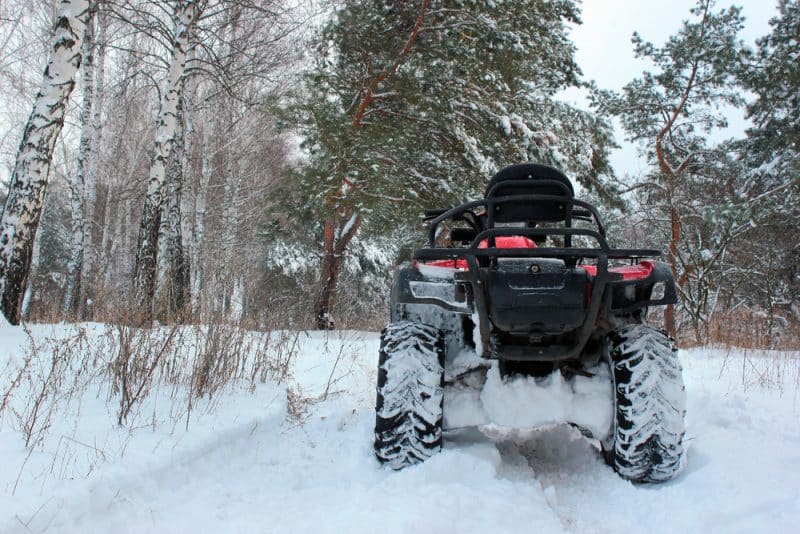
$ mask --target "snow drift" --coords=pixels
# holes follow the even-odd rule
[[[596,445],[568,426],[505,434],[498,440],[466,431],[448,437],[443,452],[422,464],[397,473],[379,466],[371,454],[378,336],[367,333],[301,334],[289,381],[280,385],[270,381],[253,388],[231,385],[211,403],[196,405],[192,414],[174,418],[178,405],[165,388],[152,392],[132,425],[118,427],[106,387],[96,382],[53,420],[46,439],[36,446],[25,449],[17,419],[7,409],[0,420],[0,453],[4,459],[0,482],[0,531],[5,532],[455,532],[558,532],[793,531],[800,520],[800,421],[797,403],[800,363],[798,354],[694,349],[681,353],[688,393],[687,437],[690,446],[687,469],[674,481],[658,486],[637,486],[621,480],[600,458]],[[21,328],[0,327],[0,384],[5,392],[14,363],[24,356],[27,339]],[[67,327],[36,326],[31,332],[34,340],[66,335]],[[520,384],[507,399],[533,400]],[[298,417],[298,396],[312,401]],[[553,393],[568,385],[552,383],[544,389]]]

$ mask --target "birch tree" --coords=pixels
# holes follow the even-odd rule
[[[166,194],[163,205],[159,239],[159,271],[157,275],[162,294],[157,302],[162,309],[161,315],[163,319],[171,318],[182,319],[185,313],[190,289],[190,274],[187,253],[184,247],[183,232],[183,206],[182,202],[184,178],[186,164],[185,145],[186,141],[184,105],[182,97],[178,104],[175,136],[169,164],[166,170]]]
[[[82,74],[83,95],[80,119],[81,123],[81,134],[76,169],[70,179],[70,200],[72,224],[72,237],[70,247],[70,257],[62,309],[62,313],[65,318],[77,318],[82,294],[83,271],[87,246],[89,241],[87,234],[92,229],[86,222],[91,216],[86,194],[89,180],[87,175],[92,174],[89,163],[96,140],[94,129],[96,125],[94,118],[94,52],[95,48],[94,31],[94,14],[97,6],[91,5],[82,47]]]
[[[265,204],[270,202],[270,188],[283,171],[286,158],[284,140],[275,133],[271,104],[285,89],[291,78],[289,66],[297,60],[302,27],[287,8],[288,4],[267,0],[252,1],[220,0],[226,9],[207,9],[198,26],[192,52],[197,58],[187,66],[192,98],[186,101],[186,134],[197,125],[196,143],[187,137],[187,151],[189,167],[183,196],[193,209],[182,209],[182,219],[191,225],[184,237],[189,237],[190,264],[193,313],[210,312],[238,320],[247,312],[247,302],[257,291],[253,286],[259,279],[259,248],[253,246],[255,234],[265,223]],[[197,145],[198,150],[189,150],[188,145]]]
[[[204,127],[201,139],[203,153],[199,180],[194,202],[194,224],[191,237],[192,248],[190,265],[191,273],[191,290],[192,314],[196,316],[200,314],[202,301],[200,297],[204,284],[203,258],[204,250],[207,201],[209,186],[213,172],[212,165],[212,158],[214,150],[210,141],[213,137],[212,126]]]
[[[163,91],[162,107],[159,116],[156,148],[148,184],[148,192],[139,233],[133,282],[136,299],[144,314],[155,294],[172,295],[171,306],[189,299],[183,296],[193,287],[185,273],[200,275],[201,269],[190,269],[189,260],[193,254],[185,248],[200,248],[188,235],[186,218],[196,214],[182,213],[192,203],[182,198],[191,190],[175,180],[186,181],[181,172],[169,173],[170,154],[183,143],[177,115],[179,101],[185,106],[184,136],[192,131],[193,113],[204,106],[217,105],[216,111],[226,112],[232,107],[235,115],[244,116],[255,114],[262,120],[264,103],[280,84],[274,72],[298,52],[286,45],[287,38],[299,26],[291,20],[288,4],[271,0],[217,0],[208,2],[179,2],[176,11],[176,19],[184,21],[171,40],[174,48],[167,85],[172,88]],[[206,89],[189,91],[192,97],[205,94],[208,101],[192,102],[179,100],[185,91],[184,84],[187,79],[202,79]],[[230,137],[243,135],[241,123],[233,122],[224,128]],[[232,198],[232,204],[225,204],[222,209],[225,214],[236,214],[238,199]],[[229,173],[226,178],[235,197],[239,189],[235,185],[239,179]],[[240,166],[237,146],[232,146],[231,169]],[[235,221],[224,227],[222,238],[237,230]],[[165,277],[155,274],[159,265],[171,273]],[[177,171],[188,168],[187,160],[171,167]],[[226,269],[220,269],[228,280],[236,277]],[[181,72],[180,77],[173,76],[176,66]],[[167,188],[174,194],[168,202]],[[163,282],[163,289],[157,289],[158,282]],[[165,253],[159,260],[159,249]],[[162,235],[158,235],[157,228],[162,228]],[[199,221],[202,230],[205,221]],[[174,96],[175,102],[166,101]]]
[[[133,276],[134,302],[135,308],[145,321],[150,318],[155,290],[159,231],[161,220],[167,168],[175,140],[175,134],[178,121],[178,108],[182,93],[185,76],[187,52],[190,34],[205,4],[202,0],[180,0],[175,2],[174,15],[174,29],[170,64],[168,74],[164,84],[156,126],[156,134],[154,144],[154,153],[151,163],[144,206],[139,227]]]
[[[90,2],[86,0],[61,0],[54,26],[51,56],[45,69],[41,88],[36,96],[32,112],[25,128],[18,152],[0,224],[0,309],[12,324],[19,324],[22,301],[28,278],[34,241],[41,215],[56,140],[62,129],[67,102],[75,84],[75,75],[81,64],[83,39],[90,16]]]
[[[92,50],[92,69],[91,79],[92,115],[90,121],[90,133],[88,141],[91,148],[88,159],[84,188],[85,199],[84,206],[85,215],[83,223],[83,248],[80,285],[82,290],[80,300],[79,315],[81,319],[92,319],[93,307],[88,304],[94,300],[97,283],[96,262],[97,252],[95,235],[100,233],[96,211],[97,193],[99,178],[99,156],[97,152],[102,137],[103,125],[103,109],[105,102],[105,72],[109,20],[104,3],[99,2],[95,16],[97,29]]]

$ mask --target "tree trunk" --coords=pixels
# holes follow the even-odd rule
[[[242,172],[239,162],[235,155],[229,151],[226,155],[227,159],[226,172],[226,180],[223,195],[223,202],[221,248],[220,264],[217,271],[217,311],[227,315],[231,314],[233,310],[232,303],[234,288],[243,269],[241,258],[235,255],[236,233],[240,216],[241,192],[243,179]]]
[[[150,169],[147,192],[138,232],[133,278],[133,308],[138,316],[136,320],[147,321],[152,317],[152,305],[155,293],[159,230],[164,199],[164,186],[166,178],[166,170],[173,146],[178,116],[178,106],[182,93],[190,31],[198,16],[198,2],[191,0],[177,2],[175,9],[175,26],[172,55],[169,72],[165,84],[156,125],[156,133],[154,145],[154,154]]]
[[[191,280],[192,288],[192,312],[196,317],[201,311],[201,293],[204,283],[203,260],[205,229],[205,221],[207,194],[212,172],[212,158],[213,152],[210,145],[212,136],[208,132],[210,125],[203,129],[203,139],[201,172],[200,181],[195,199],[195,222],[194,226],[191,268],[192,272]]]
[[[183,266],[182,282],[183,294],[183,301],[181,308],[188,319],[192,314],[192,266],[191,261],[193,257],[192,225],[191,216],[194,211],[194,200],[192,196],[192,188],[189,181],[191,176],[190,169],[194,139],[194,125],[192,104],[196,93],[196,88],[190,79],[184,92],[183,104],[184,130],[180,168],[182,180],[179,199],[180,219],[179,223],[180,237],[183,258],[180,262]],[[190,52],[189,63],[194,59],[193,53]]]
[[[34,293],[32,281],[37,274],[41,255],[41,239],[38,235],[34,240],[34,242],[31,260],[30,274],[22,302],[21,319],[25,321],[29,321],[31,310],[31,304],[34,299]]]
[[[118,201],[114,204],[115,210],[112,211],[112,188],[109,184],[105,193],[104,212],[101,225],[102,233],[99,250],[102,266],[102,281],[100,282],[101,294],[110,295],[112,280],[119,280],[119,266],[121,259],[117,257],[117,250],[123,240],[122,220],[123,216],[123,201]]]
[[[187,295],[189,291],[189,279],[188,260],[183,247],[181,205],[184,164],[184,131],[183,122],[184,118],[182,102],[179,102],[174,144],[166,174],[166,195],[160,228],[160,250],[158,279],[160,286],[158,304],[163,306],[162,319],[183,321]]]
[[[82,58],[82,43],[90,13],[90,0],[61,0],[59,13],[55,22],[51,56],[44,73],[42,86],[36,97],[33,109],[24,131],[11,178],[9,191],[0,223],[0,308],[11,324],[19,324],[22,301],[28,280],[33,244],[41,216],[54,146],[63,125],[66,105],[75,84],[75,75],[80,66]]]
[[[677,208],[670,206],[670,221],[671,237],[668,252],[668,261],[672,271],[675,283],[679,285],[678,266],[678,248],[680,237],[680,220]],[[665,310],[664,317],[664,327],[672,338],[676,337],[675,306],[672,304],[668,304]]]
[[[85,179],[85,191],[83,245],[83,265],[81,269],[82,278],[81,285],[81,301],[78,312],[82,320],[93,320],[93,305],[98,278],[95,267],[97,254],[94,244],[100,240],[100,228],[96,223],[97,219],[96,206],[98,175],[98,157],[96,150],[99,145],[102,129],[102,111],[104,100],[105,66],[105,59],[108,18],[102,11],[103,4],[98,4],[98,10],[96,16],[97,35],[93,52],[93,59],[97,61],[93,76],[93,111],[91,121],[91,150],[88,160],[88,169]]]
[[[93,131],[95,125],[93,120],[94,88],[94,42],[93,17],[90,12],[90,18],[87,22],[82,49],[83,61],[82,67],[83,99],[80,120],[82,126],[76,170],[69,183],[72,226],[72,236],[66,285],[62,307],[62,319],[67,320],[74,320],[78,318],[82,299],[82,288],[81,284],[87,244],[87,232],[91,232],[91,226],[86,224],[91,215],[85,193],[89,174],[89,163],[96,138]]]
[[[338,281],[341,270],[345,250],[356,234],[361,223],[361,217],[353,211],[347,218],[334,215],[326,219],[324,231],[324,247],[322,271],[323,278],[321,289],[316,302],[316,328],[322,330],[330,330],[334,328],[334,323],[331,313],[336,302]]]

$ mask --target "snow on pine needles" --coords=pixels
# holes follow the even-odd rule
[[[442,452],[424,463],[397,473],[379,466],[372,453],[378,334],[354,332],[260,334],[227,327],[162,328],[138,332],[104,325],[16,327],[0,324],[0,441],[0,532],[559,532],[792,531],[800,520],[800,462],[799,353],[697,348],[681,352],[688,395],[687,436],[689,448],[687,469],[667,484],[638,486],[623,481],[603,462],[595,444],[568,426],[500,433],[494,424],[491,439],[477,432],[449,433]]]

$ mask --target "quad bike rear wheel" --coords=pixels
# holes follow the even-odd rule
[[[633,482],[656,483],[673,479],[685,465],[684,426],[686,399],[681,367],[674,342],[665,332],[643,324],[623,326],[609,334],[609,354],[615,393],[615,419],[611,435],[603,445],[606,462],[622,477]]]
[[[378,373],[374,451],[378,460],[396,470],[419,463],[440,451],[442,444],[444,355],[444,337],[438,329],[427,325],[406,321],[390,323],[382,332]]]

